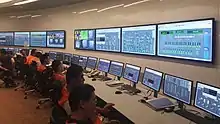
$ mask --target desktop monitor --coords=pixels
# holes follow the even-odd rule
[[[52,60],[56,60],[56,56],[57,52],[49,51],[49,58]]]
[[[13,32],[0,32],[0,45],[3,45],[10,46],[14,45],[14,36]]]
[[[141,69],[141,67],[135,65],[127,64],[125,66],[123,77],[128,80],[136,84],[137,83],[138,83],[140,73]]]
[[[104,59],[99,59],[99,61],[98,68],[96,68],[100,71],[108,73],[107,72],[109,71],[110,63],[112,61]]]
[[[72,55],[73,54],[68,53],[64,53],[64,56],[63,61],[66,62],[71,63]]]
[[[149,68],[145,68],[145,71],[144,72],[142,84],[158,92],[159,92],[163,77],[163,73]]]
[[[157,37],[158,41],[157,46],[157,52],[158,56],[183,59],[200,61],[207,62],[212,62],[213,58],[213,48],[214,23],[214,19],[204,19],[200,20],[188,21],[178,22],[174,22],[163,24],[159,24],[158,27]]]
[[[33,47],[46,47],[46,43],[47,39],[46,35],[46,31],[42,31],[44,32],[30,32],[30,46]]]
[[[167,74],[165,74],[163,90],[164,94],[177,100],[178,101],[188,104],[191,104],[191,98],[193,83],[193,81],[190,81],[190,80],[179,77],[174,76]]]
[[[47,31],[47,47],[52,48],[65,48],[65,41],[66,43],[65,38],[65,31],[60,31],[56,30],[58,31]]]
[[[220,117],[220,88],[206,84],[201,82],[197,82],[196,84],[195,95],[194,106],[195,106],[209,113],[218,117]]]
[[[56,56],[56,60],[58,60],[63,61],[64,55],[63,53],[59,52],[57,52]]]
[[[30,36],[30,32],[14,32],[14,45],[17,46],[29,46]]]
[[[97,58],[93,57],[88,57],[87,66],[86,67],[91,69],[95,69],[96,67],[97,62]]]
[[[121,77],[122,75],[123,70],[124,66],[124,63],[120,62],[112,61],[111,62],[109,70],[109,74],[111,74],[115,76]]]
[[[71,63],[74,64],[78,65],[79,63],[79,55],[77,55],[73,54],[72,56]]]
[[[84,68],[85,68],[87,63],[88,57],[86,56],[80,56],[79,59],[79,64],[78,65]]]

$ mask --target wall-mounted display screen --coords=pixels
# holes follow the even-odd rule
[[[213,26],[214,20],[210,19],[206,20],[202,20],[185,22],[170,23],[158,25],[158,55],[159,56],[160,56],[185,59],[203,61],[208,62],[212,62],[212,58],[213,56],[212,52],[213,38]]]
[[[74,33],[74,48],[79,49],[95,50],[95,30],[91,30],[88,29],[84,30],[75,30]]]
[[[120,47],[121,35],[120,31],[121,32],[120,28],[109,28],[107,29],[97,29],[96,32],[96,50],[105,51],[120,52]]]
[[[0,45],[14,45],[14,37],[13,32],[0,32]]]
[[[46,47],[46,42],[47,40],[46,35],[46,31],[44,32],[31,32],[31,36],[29,37],[31,37],[30,42],[30,46],[33,47]]]
[[[58,48],[65,48],[65,31],[47,31],[47,47]]]
[[[125,53],[141,54],[144,55],[156,55],[156,25],[149,25],[151,26],[146,26],[128,27],[122,28],[122,52]]]
[[[15,32],[14,35],[14,45],[21,46],[29,46],[30,36],[30,32]]]

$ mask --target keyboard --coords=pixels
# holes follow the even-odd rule
[[[149,100],[147,101],[147,105],[156,111],[162,110],[166,108],[175,106],[173,102],[172,102],[167,98],[157,98],[155,99]]]
[[[124,84],[119,81],[109,81],[111,82],[107,82],[106,85],[110,87],[115,87],[122,86]]]
[[[140,93],[142,92],[138,89],[135,89],[137,88],[130,86],[132,85],[125,84],[121,86],[121,90],[127,90],[129,92],[137,94],[135,93]]]

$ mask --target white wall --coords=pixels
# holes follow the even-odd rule
[[[57,51],[63,51],[78,54],[91,56],[95,56],[101,58],[105,58],[136,64],[142,67],[149,67],[157,69],[162,71],[168,73],[175,75],[184,77],[195,81],[198,80],[202,81],[219,86],[220,86],[220,63],[219,50],[220,46],[219,41],[219,27],[218,23],[220,15],[220,1],[216,0],[164,0],[160,3],[159,0],[152,0],[143,4],[141,4],[126,8],[123,7],[102,12],[101,13],[93,12],[82,14],[73,14],[70,12],[76,11],[80,11],[88,9],[98,8],[99,9],[118,4],[124,3],[126,4],[136,0],[114,0],[102,2],[98,0],[94,2],[83,3],[76,5],[44,10],[35,11],[30,13],[42,14],[44,16],[37,18],[33,19],[29,18],[17,19],[9,19],[8,16],[11,15],[20,15],[25,13],[15,13],[5,14],[1,16],[0,23],[0,30],[35,30],[58,29],[63,29],[67,31],[67,46],[65,50],[61,50],[57,49]],[[214,65],[209,65],[202,63],[191,62],[179,60],[161,58],[155,57],[151,57],[132,55],[128,55],[116,53],[99,52],[75,50],[73,48],[73,30],[79,28],[92,28],[105,27],[120,26],[131,25],[146,24],[170,21],[175,21],[193,19],[207,18],[209,17],[214,17],[217,21],[216,44],[215,48],[216,54],[216,60]],[[44,49],[48,51],[52,49]]]

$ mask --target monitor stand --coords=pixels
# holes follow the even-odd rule
[[[99,77],[101,81],[107,81],[112,80],[112,79],[108,77],[108,73],[106,72],[102,72],[102,76],[101,74],[100,77]]]
[[[193,112],[197,112],[192,110],[192,112],[190,112],[191,111],[184,108],[184,104],[182,102],[178,101],[178,105],[179,109],[174,111],[176,114],[181,116],[197,124],[220,124],[220,119],[213,119],[215,120],[211,119],[208,119],[203,117],[197,114],[199,114],[199,112],[195,113],[193,113]]]
[[[120,77],[116,76],[115,76],[114,80],[107,81],[106,84],[107,86],[111,87],[115,87],[123,85],[124,84],[120,81]]]

